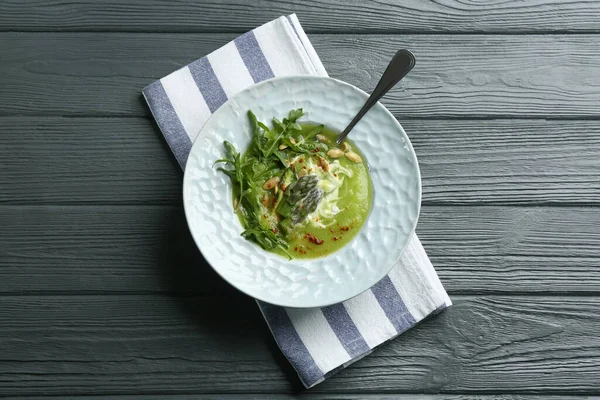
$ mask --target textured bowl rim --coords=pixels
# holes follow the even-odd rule
[[[407,144],[416,162],[415,168],[417,176],[418,187],[416,216],[409,232],[408,239],[400,252],[398,257],[385,271],[372,285],[342,300],[333,302],[329,301],[304,307],[296,304],[287,304],[283,301],[279,303],[264,299],[254,294],[249,293],[245,290],[229,280],[214,266],[208,260],[204,254],[194,231],[190,225],[189,216],[188,203],[185,199],[186,188],[189,183],[187,161],[184,173],[182,191],[182,197],[186,222],[191,235],[197,248],[206,262],[221,278],[238,291],[250,297],[263,302],[277,306],[300,309],[305,308],[319,308],[341,303],[353,298],[367,291],[387,275],[393,269],[404,254],[415,233],[420,215],[422,195],[422,180],[417,156],[413,146],[408,135],[402,126],[393,114],[380,102],[378,103],[386,114],[395,121],[395,125],[403,133],[407,140]],[[370,95],[363,90],[353,85],[338,79],[324,76],[308,75],[286,75],[288,76],[277,77],[265,80],[254,84],[237,93],[231,97],[213,113],[211,115],[199,130],[190,149],[190,155],[193,150],[197,140],[201,137],[201,132],[211,119],[218,117],[219,112],[225,104],[235,101],[237,97],[243,95],[246,91],[255,89],[259,86],[265,85],[275,81],[298,79],[328,80],[349,87],[367,97]],[[256,251],[266,251],[255,244]],[[313,259],[307,259],[302,262],[310,263]]]

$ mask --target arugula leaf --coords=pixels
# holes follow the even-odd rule
[[[244,188],[244,174],[242,170],[242,163],[240,154],[230,142],[224,140],[224,145],[228,158],[220,159],[214,162],[216,163],[222,163],[232,168],[233,169],[226,169],[220,166],[219,170],[223,171],[227,176],[229,176],[233,184],[238,184],[241,195],[238,201],[240,203],[242,200],[242,196]]]
[[[219,170],[226,174],[233,182],[237,182],[237,178],[236,171],[232,170],[228,170],[223,168],[219,168]],[[227,160],[217,160],[216,163],[219,162],[230,162]]]
[[[273,125],[276,130],[283,131],[285,128],[284,124],[278,119],[275,117],[273,117],[272,121]]]
[[[285,129],[283,130],[277,134],[275,134],[271,131],[269,131],[270,135],[272,138],[270,142],[267,145],[265,149],[264,154],[265,157],[269,157],[277,147],[280,140],[283,136],[286,131]],[[263,123],[261,127],[265,125]]]
[[[298,119],[304,115],[303,109],[301,108],[297,109],[293,109],[290,111],[287,119],[291,122],[294,123]]]
[[[292,259],[291,255],[287,252],[288,246],[287,242],[270,230],[259,228],[261,227],[252,227],[247,229],[241,234],[245,239],[254,241],[266,250],[273,250],[277,248],[281,249],[288,257],[290,259]]]
[[[272,119],[272,129],[259,121],[254,113],[249,109],[248,116],[253,137],[249,148],[242,157],[232,144],[224,141],[225,156],[214,163],[224,165],[218,168],[231,179],[236,196],[239,192],[239,197],[235,199],[236,211],[245,229],[241,236],[256,243],[267,250],[280,250],[292,258],[287,251],[288,245],[284,238],[284,234],[314,209],[322,194],[312,181],[314,177],[303,180],[299,186],[295,175],[288,165],[288,158],[295,153],[316,155],[327,151],[327,146],[311,140],[314,136],[322,131],[323,126],[318,126],[306,133],[304,138],[300,133],[303,127],[296,121],[305,114],[300,107],[289,112],[287,117],[281,121],[276,118]],[[264,182],[274,176],[280,176],[282,184],[289,189],[285,191],[277,189],[274,193],[263,189]],[[269,205],[265,201],[265,195],[269,200]],[[283,144],[287,146],[282,149],[278,148]],[[294,201],[289,201],[291,196]]]
[[[324,128],[324,125],[319,125],[308,131],[305,135],[305,139],[307,140],[311,139],[322,132]]]
[[[262,135],[266,140],[272,139],[273,135],[273,133],[270,128],[269,128],[263,123],[259,121],[258,124],[258,125],[263,131]]]
[[[288,202],[284,200],[279,203],[277,209],[276,208],[277,213],[281,215],[282,217],[287,218],[291,216],[294,206],[293,204]]]
[[[260,158],[265,157],[265,146],[268,141],[268,139],[264,133],[270,133],[270,129],[262,123],[258,121],[254,113],[250,110],[248,110],[248,115],[253,134],[253,142],[255,146],[255,152]]]
[[[275,150],[273,153],[277,159],[281,162],[282,165],[287,166],[287,159],[284,152],[280,150]]]
[[[255,136],[255,140],[259,146],[258,147],[263,157],[267,158],[271,157],[278,148],[282,139],[288,139],[283,142],[285,143],[289,143],[294,134],[301,131],[302,127],[298,123],[294,122],[303,115],[302,109],[290,111],[288,118],[284,118],[283,122],[274,117],[272,121],[275,128],[271,129],[261,122],[256,120],[256,116],[249,113],[251,119],[251,123],[255,128],[254,132]],[[285,161],[282,159],[281,154],[275,154],[275,155],[285,166]],[[256,139],[257,135],[261,137],[260,139]]]
[[[302,129],[301,125],[295,122],[288,124],[288,129],[295,131],[301,131]]]
[[[319,143],[307,142],[303,140],[296,141],[294,144],[290,139],[292,138],[282,138],[282,142],[288,146],[290,150],[296,153],[303,154],[312,154],[316,153],[314,150],[319,148]]]
[[[224,145],[228,156],[230,157],[228,158],[235,160],[239,160],[240,156],[240,154],[230,142],[226,141],[224,141]]]

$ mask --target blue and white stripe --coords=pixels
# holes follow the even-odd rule
[[[259,306],[278,345],[297,371],[305,386],[311,387],[368,354],[377,346],[395,337],[418,323],[426,317],[447,308],[451,303],[416,234],[402,258],[389,274],[369,290],[348,301],[319,309],[288,309],[259,302]],[[213,112],[232,96],[257,82],[277,76],[307,74],[327,76],[325,69],[295,15],[279,18],[239,37],[205,57],[201,58],[144,88],[143,93],[158,124],[180,165],[184,168],[193,141],[203,125]]]

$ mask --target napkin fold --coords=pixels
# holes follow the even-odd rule
[[[377,346],[395,337],[414,326],[428,316],[436,313],[451,305],[451,301],[445,291],[418,238],[415,234],[402,257],[387,276],[364,293],[345,302],[322,308],[298,309],[284,308],[258,301],[261,311],[279,347],[295,369],[305,387],[311,387],[368,354]],[[143,89],[143,94],[157,123],[180,165],[184,168],[192,144],[200,129],[213,112],[232,96],[255,83],[274,77],[305,74],[327,76],[326,71],[296,16],[292,14],[272,21],[240,36],[217,50],[154,82]]]

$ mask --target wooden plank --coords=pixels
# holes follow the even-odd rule
[[[596,1],[555,2],[548,0],[526,0],[518,3],[494,2],[484,4],[454,0],[440,2],[436,1],[406,0],[401,2],[368,0],[358,1],[331,0],[327,1],[311,0],[300,2],[278,2],[263,0],[246,1],[236,0],[209,2],[171,2],[164,0],[138,1],[125,3],[113,0],[100,3],[91,0],[77,1],[63,1],[53,0],[24,7],[19,0],[4,0],[0,5],[0,26],[2,30],[61,31],[73,31],[77,30],[203,32],[238,32],[248,30],[265,22],[283,15],[297,13],[305,29],[311,32],[403,32],[555,32],[559,31],[578,32],[599,31],[598,21],[595,17],[600,10]]]
[[[235,291],[219,277],[202,259],[189,233],[181,207],[149,206],[54,206],[36,207],[2,206],[0,213],[0,294],[130,293],[230,294]],[[598,259],[600,214],[592,208],[533,207],[529,208],[497,207],[423,206],[417,231],[447,290],[453,293],[570,293],[597,294],[600,290],[600,272]]]
[[[107,296],[10,296],[0,297],[0,391],[5,395],[122,394],[261,393],[288,393],[298,388],[296,379],[279,353],[253,301],[238,295],[231,297]],[[594,377],[600,375],[600,346],[596,336],[600,326],[600,299],[595,297],[492,297],[455,297],[455,306],[380,348],[374,353],[313,389],[312,393],[495,393],[599,394],[599,383]]]
[[[52,117],[38,118],[16,117],[0,117],[0,124],[3,128],[0,137],[0,171],[0,203],[27,204],[51,203],[66,204],[99,203],[142,204],[146,203],[161,204],[181,204],[183,173],[155,123],[149,119],[137,118],[68,118]]]
[[[469,204],[487,203],[506,204],[527,204],[550,203],[573,204],[596,204],[600,198],[600,178],[597,174],[600,166],[600,121],[558,121],[504,120],[482,121],[450,121],[400,120],[414,146],[422,176],[423,194],[422,203]]]
[[[600,200],[600,121],[488,120],[404,120],[402,124],[413,142],[421,168],[424,204],[589,204],[596,205]],[[180,204],[182,173],[160,133],[151,120],[139,118],[0,117],[2,132],[0,136],[0,204]]]
[[[415,51],[418,64],[406,79],[385,98],[384,102],[398,117],[497,117],[598,118],[600,97],[600,43],[595,35],[497,35],[347,35],[314,34],[311,38],[330,75],[371,91],[394,51],[405,46]],[[236,34],[36,33],[10,33],[0,33],[0,71],[0,114],[148,116],[148,111],[139,93],[144,86],[233,39]]]

